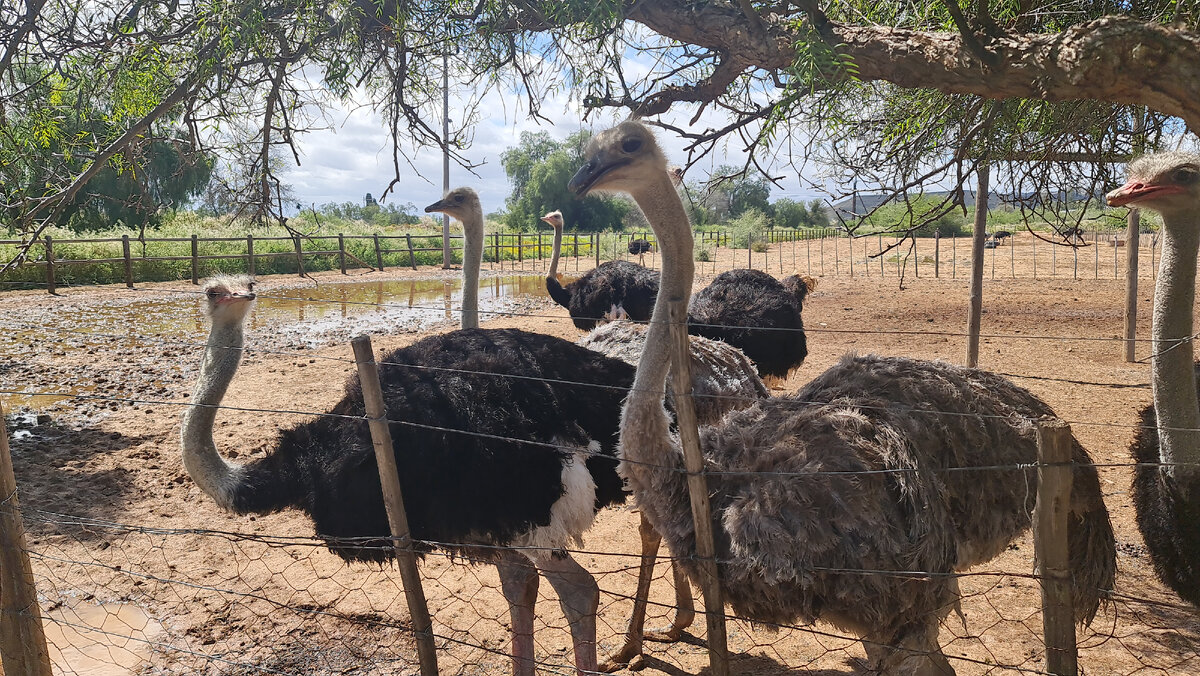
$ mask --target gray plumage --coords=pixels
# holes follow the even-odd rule
[[[754,364],[739,350],[723,342],[690,335],[690,367],[696,415],[699,424],[711,424],[720,420],[727,412],[747,407],[757,400],[769,396],[769,392],[757,373]],[[633,365],[637,364],[645,343],[646,325],[629,322],[614,322],[596,328],[579,341],[579,345]],[[668,406],[674,409],[674,393],[667,391]]]

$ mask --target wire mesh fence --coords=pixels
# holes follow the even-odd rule
[[[127,388],[100,386],[83,393],[48,386],[54,381],[10,384],[0,396],[29,403],[57,397],[65,424],[19,415],[11,434],[38,598],[58,673],[88,674],[101,667],[118,673],[313,674],[415,673],[418,655],[398,573],[390,565],[349,564],[329,551],[303,515],[292,511],[257,517],[224,514],[200,492],[179,465],[177,426],[202,342],[198,319],[188,314],[191,337],[133,328],[90,335],[31,322],[24,328],[52,351],[69,352],[73,360],[100,360],[96,353],[123,356],[89,372],[118,384],[130,370],[157,368],[152,387],[137,379]],[[1045,673],[1042,612],[1032,535],[1026,534],[988,564],[957,574],[962,608],[946,608],[937,641],[957,673]],[[1092,673],[1186,673],[1200,669],[1200,627],[1191,608],[1157,586],[1133,536],[1119,529],[1120,575],[1112,602],[1079,637],[1081,666]],[[442,673],[496,673],[510,670],[510,617],[496,570],[434,549],[420,566]],[[271,392],[271,402],[235,397],[222,412],[217,437],[244,461],[267,453],[272,430],[322,412],[310,403],[355,366],[348,354],[275,345],[256,351],[253,342],[247,359],[259,388]],[[741,618],[726,608],[733,673],[855,673],[867,669],[866,651],[854,633],[825,623],[773,625]],[[627,507],[603,511],[582,544],[568,550],[599,584],[598,639],[601,658],[620,647],[636,591],[639,546],[636,513]],[[552,586],[539,587],[534,640],[539,672],[573,673],[571,635]],[[708,666],[705,623],[700,615],[677,642],[647,645],[644,664],[652,673],[699,673]],[[1137,426],[1128,415],[1101,418],[1093,405],[1061,410],[1090,448],[1104,437],[1130,437]],[[993,343],[1022,351],[1112,342],[1101,330],[1086,334],[1037,335],[1001,330],[990,335]],[[647,627],[669,626],[676,603],[664,549],[652,580]],[[1132,463],[1113,455],[1097,457],[1113,517],[1129,509],[1124,477]],[[1016,362],[1007,371],[1020,379],[1085,377],[1067,365],[1044,371],[1022,370]],[[947,326],[928,331],[880,331],[896,341],[963,336]],[[1090,383],[1100,389],[1132,386],[1139,378],[1136,373]],[[814,326],[809,331],[829,343],[857,330]],[[862,570],[857,575],[926,576],[930,571]],[[516,317],[529,323],[549,315],[533,309]],[[14,356],[33,348],[9,341]],[[194,304],[194,290],[179,286],[178,292]],[[1034,471],[1034,465],[994,469]],[[87,405],[87,416],[71,418]]]

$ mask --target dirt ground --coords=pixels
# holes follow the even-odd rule
[[[312,539],[311,522],[294,511],[254,518],[219,511],[184,474],[179,457],[179,424],[206,332],[190,284],[64,289],[58,298],[31,291],[0,295],[0,322],[11,330],[0,341],[0,391],[74,392],[97,398],[5,396],[6,406],[36,404],[37,411],[20,409],[9,432],[38,588],[60,674],[416,674],[416,656],[398,574],[393,569],[345,564]],[[1195,612],[1156,582],[1133,520],[1128,450],[1138,410],[1150,401],[1148,364],[1122,360],[1123,280],[1059,277],[1034,279],[1023,266],[1017,278],[985,279],[980,367],[1005,375],[1048,401],[1102,466],[1101,480],[1118,539],[1118,597],[1079,637],[1081,667],[1092,674],[1200,673],[1200,623]],[[794,391],[849,351],[963,361],[967,295],[964,246],[959,241],[957,278],[899,277],[825,274],[804,307],[811,357],[778,391]],[[247,344],[272,350],[249,352],[225,402],[230,407],[295,411],[224,410],[217,418],[215,437],[225,455],[235,460],[263,455],[277,431],[335,403],[351,367],[349,344],[340,339],[312,345],[284,329],[300,320],[284,317],[252,328]],[[1028,536],[962,581],[964,623],[951,614],[940,640],[960,674],[1041,671],[1043,655],[1039,591],[1033,579],[1033,540]],[[434,620],[442,674],[488,674],[508,671],[508,616],[494,570],[430,555],[421,569]],[[728,627],[735,674],[861,674],[862,649],[835,627],[822,624],[775,632],[737,620]],[[598,636],[602,654],[616,646],[631,604],[638,544],[636,514],[626,508],[602,512],[576,559],[598,578],[602,593]],[[563,310],[542,297],[521,299],[484,326],[517,327],[574,340],[580,337]],[[570,637],[551,590],[543,584],[538,609],[538,655],[548,673],[570,673]],[[706,674],[703,620],[678,644],[648,644],[644,674]],[[440,323],[395,327],[373,337],[378,352],[454,326],[442,316]],[[659,563],[648,626],[664,625],[672,598],[667,566]],[[698,264],[700,286],[719,269],[745,264],[746,251],[717,250],[715,263]],[[354,275],[349,281],[446,278],[440,269]],[[775,273],[806,269],[788,260],[790,243],[758,255]],[[260,279],[263,296],[313,288],[291,276]],[[1139,295],[1138,336],[1149,335],[1150,272],[1146,270]],[[82,319],[102,314],[105,338],[82,338]],[[346,278],[331,272],[317,278],[330,287]],[[1138,343],[1138,358],[1148,355],[1148,343]]]

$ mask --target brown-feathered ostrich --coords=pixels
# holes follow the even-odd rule
[[[802,319],[803,301],[810,289],[809,281],[794,274],[781,282],[765,272],[749,269],[724,271],[691,299],[689,310],[689,333],[724,341],[739,348],[755,362],[760,376],[785,378],[802,364],[808,352]]]
[[[553,300],[567,309],[576,327],[581,330],[590,330],[605,319],[627,318],[636,321],[646,321],[650,317],[659,282],[659,273],[628,261],[609,261],[601,264],[564,287],[558,279],[557,268],[564,224],[561,212],[553,211],[540,219],[551,225],[554,231],[554,252],[546,280],[547,291]]]
[[[766,623],[825,620],[862,637],[873,670],[895,674],[952,673],[937,641],[938,625],[959,598],[954,572],[994,558],[1028,528],[1036,496],[1034,419],[1053,411],[1028,391],[992,374],[939,362],[872,356],[848,356],[794,395],[764,400],[701,430],[717,545],[718,570],[725,597],[739,616]],[[621,474],[627,479],[639,507],[693,577],[697,577],[695,537],[682,454],[663,405],[669,348],[666,299],[688,297],[693,271],[691,230],[680,200],[665,173],[665,160],[651,132],[639,123],[629,121],[595,136],[569,188],[580,195],[598,189],[630,194],[655,229],[664,261],[658,302],[621,423]],[[1095,470],[1083,448],[1073,440],[1074,477],[1068,538],[1078,621],[1090,621],[1115,575],[1115,545]],[[926,577],[871,571],[915,571],[931,573]]]
[[[1189,603],[1200,605],[1200,402],[1193,345],[1193,309],[1200,238],[1200,155],[1171,152],[1144,156],[1129,164],[1129,182],[1107,195],[1108,205],[1147,208],[1161,213],[1163,220],[1163,249],[1155,293],[1152,323],[1152,382],[1153,404],[1142,410],[1140,427],[1131,449],[1136,462],[1133,491],[1137,521],[1159,578]]]

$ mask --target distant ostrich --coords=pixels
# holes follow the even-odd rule
[[[626,318],[637,321],[649,320],[658,286],[659,273],[628,261],[610,261],[601,264],[565,287],[561,285],[557,273],[558,256],[554,254],[546,279],[547,291],[553,300],[567,309],[576,327],[581,330],[590,330],[604,319]],[[553,211],[540,218],[554,228],[555,251],[560,251],[564,220],[560,211]]]
[[[802,364],[808,352],[802,318],[803,301],[810,289],[810,282],[794,275],[780,282],[766,272],[750,269],[741,269],[722,272],[706,287],[692,297],[689,309],[689,333],[724,341],[740,349],[755,362],[761,377],[785,378]]]
[[[993,374],[939,362],[869,356],[848,356],[793,396],[766,399],[701,431],[716,534],[718,570],[725,597],[739,615],[765,623],[825,620],[861,636],[873,670],[891,674],[953,673],[937,642],[938,626],[960,596],[952,573],[994,558],[1028,528],[1036,495],[1035,473],[1027,467],[1037,461],[1034,419],[1053,411],[1032,394]],[[663,400],[669,349],[666,298],[688,297],[693,272],[691,231],[683,207],[664,172],[665,160],[651,132],[638,122],[625,122],[592,138],[586,153],[587,161],[569,183],[577,195],[600,189],[631,194],[658,235],[664,266],[659,298],[621,423],[621,472],[632,489],[638,506],[696,579],[695,535],[681,450],[671,434]],[[1074,478],[1068,536],[1078,621],[1089,622],[1115,577],[1115,542],[1089,455],[1073,440]],[[862,574],[863,570],[926,571],[930,576]],[[978,466],[980,471],[942,471]]]
[[[628,245],[628,250],[630,254],[639,256],[639,265],[644,265],[644,254],[652,251],[652,246],[648,240],[639,238],[640,239],[631,239]]]
[[[1003,244],[1008,238],[1012,236],[1011,232],[1003,230],[998,230],[992,234],[992,238],[994,238],[998,244]]]
[[[1130,206],[1158,211],[1163,217],[1161,262],[1155,293],[1152,328],[1152,404],[1141,411],[1141,424],[1131,448],[1136,463],[1133,496],[1139,526],[1159,578],[1186,601],[1200,606],[1200,400],[1197,389],[1198,364],[1194,364],[1193,314],[1200,233],[1200,155],[1174,152],[1143,156],[1129,164],[1129,182],[1106,195],[1109,206]]]

